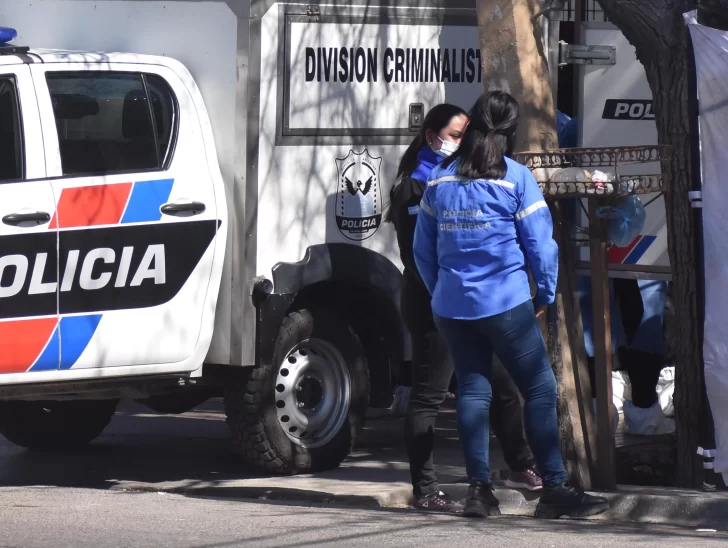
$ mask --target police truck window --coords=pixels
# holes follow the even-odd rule
[[[159,163],[154,132],[147,95],[140,73],[86,72],[80,73],[47,73],[47,79],[56,121],[63,171],[64,175],[90,175],[159,169]]]

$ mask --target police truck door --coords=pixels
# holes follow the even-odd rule
[[[55,201],[50,183],[45,178],[45,163],[40,122],[32,79],[28,65],[14,64],[18,58],[0,55],[0,382],[16,382],[22,378],[40,380],[39,376],[24,374],[29,372],[56,371],[59,361],[56,270],[57,266],[57,231],[49,226],[55,211]]]
[[[198,369],[208,348],[213,324],[206,298],[214,260],[214,242],[218,228],[215,198],[200,122],[190,93],[178,74],[169,67],[147,64],[90,62],[36,65],[32,67],[43,124],[48,168],[58,205],[51,225],[59,229],[59,308],[61,319],[61,371],[93,368],[132,367],[132,371],[115,370],[117,375]]]

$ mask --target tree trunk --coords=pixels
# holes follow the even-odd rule
[[[688,86],[690,74],[687,59],[688,33],[681,14],[692,9],[688,0],[598,0],[608,18],[620,29],[636,50],[638,58],[644,66],[653,96],[659,143],[673,147],[670,159],[663,163],[663,172],[666,176],[665,202],[668,234],[668,246],[673,278],[673,300],[675,312],[675,327],[671,343],[676,366],[675,402],[677,447],[676,480],[678,486],[693,487],[700,483],[700,464],[696,452],[699,442],[701,407],[701,344],[698,326],[696,255],[693,215],[688,196],[691,186],[691,143]]]
[[[559,271],[558,290],[555,303],[549,310],[548,331],[549,354],[557,380],[559,393],[558,408],[561,449],[571,484],[587,489],[595,488],[598,459],[598,449],[595,416],[592,405],[592,393],[585,348],[583,327],[575,267],[575,251],[568,226],[563,222],[564,214],[562,203],[555,201],[549,205],[555,222],[555,238],[559,246]]]
[[[477,9],[485,91],[500,89],[513,95],[521,106],[516,151],[535,151],[557,148],[556,116],[541,28],[532,17],[541,10],[537,0],[477,0]],[[571,481],[586,488],[592,485],[594,434],[591,394],[581,331],[566,328],[579,314],[575,288],[574,263],[565,247],[570,245],[568,230],[557,221],[554,235],[562,250],[560,269],[559,291],[556,302],[549,312],[549,328],[546,336],[559,387],[559,424],[561,435],[561,446]],[[580,376],[577,364],[583,365]]]
[[[547,60],[543,48],[544,43],[539,24],[534,26],[532,18],[540,9],[537,0],[476,0],[483,69],[483,82],[485,91],[501,90],[511,94],[520,102],[520,117],[517,136],[516,151],[536,151],[548,148],[557,148],[556,115],[550,84]]]

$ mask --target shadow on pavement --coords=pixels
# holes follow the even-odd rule
[[[0,451],[0,485],[44,485],[86,487],[111,487],[127,481],[156,483],[184,480],[214,481],[221,479],[259,477],[258,473],[244,468],[231,451],[225,417],[219,402],[211,401],[184,415],[159,415],[136,403],[123,402],[105,433],[87,447],[78,450],[53,452],[24,450],[1,438]]]
[[[214,399],[183,415],[161,415],[133,402],[122,402],[116,415],[102,436],[88,446],[79,450],[50,452],[24,450],[0,437],[0,486],[27,486],[36,485],[108,488],[139,484],[168,484],[178,482],[188,488],[203,483],[210,486],[220,482],[268,477],[264,472],[247,468],[233,452],[221,400]],[[355,474],[358,482],[409,482],[408,464],[404,445],[402,418],[389,417],[369,420],[353,454],[337,469],[309,476],[313,479],[347,481]],[[464,470],[455,425],[454,409],[446,409],[440,415],[437,432],[436,461],[442,483],[455,483],[463,480]],[[493,453],[495,470],[503,464],[496,447]]]
[[[416,539],[434,546],[465,545],[526,545],[520,543],[514,544],[514,534],[533,540],[534,535],[540,535],[541,541],[535,546],[592,546],[595,539],[604,546],[624,546],[628,543],[638,543],[654,547],[663,542],[671,546],[721,546],[728,541],[726,533],[703,534],[668,526],[631,523],[621,524],[584,520],[540,520],[528,517],[506,516],[477,520],[448,515],[397,509],[364,510],[352,512],[332,507],[311,508],[309,504],[285,503],[270,501],[257,501],[251,504],[268,506],[268,510],[262,512],[273,523],[282,516],[290,515],[292,508],[296,508],[295,517],[302,522],[310,521],[310,525],[297,524],[295,528],[276,527],[262,531],[259,536],[240,538],[234,541],[202,544],[194,548],[224,548],[230,546],[256,546],[262,544],[284,548],[330,545],[343,546],[362,540],[379,545],[386,541],[387,546],[396,546],[398,539],[408,546]]]

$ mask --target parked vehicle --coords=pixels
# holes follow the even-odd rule
[[[370,406],[385,408],[392,403],[392,373],[408,356],[408,340],[398,312],[400,267],[393,230],[381,223],[398,158],[427,109],[444,100],[470,105],[483,89],[473,2],[427,3],[415,10],[407,1],[368,6],[345,3],[315,8],[290,2],[88,2],[82,0],[1,6],[0,21],[19,30],[15,40],[6,29],[0,54],[0,342],[0,433],[21,446],[46,448],[87,443],[99,435],[113,415],[119,398],[132,397],[161,412],[182,413],[214,395],[224,395],[227,420],[244,461],[276,473],[297,473],[336,466],[349,454]]]
[[[122,1],[48,0],[42,3],[5,2],[0,7],[0,24],[18,29],[0,34],[0,344],[0,433],[21,446],[49,448],[87,443],[104,431],[120,398],[133,398],[160,412],[181,413],[216,395],[224,395],[228,424],[244,461],[276,473],[298,473],[335,466],[350,453],[369,407],[387,408],[392,402],[392,375],[409,357],[409,342],[398,312],[401,269],[392,228],[382,222],[398,160],[429,108],[443,101],[469,108],[484,88],[473,0],[339,1],[320,6],[273,0],[220,0]]]

